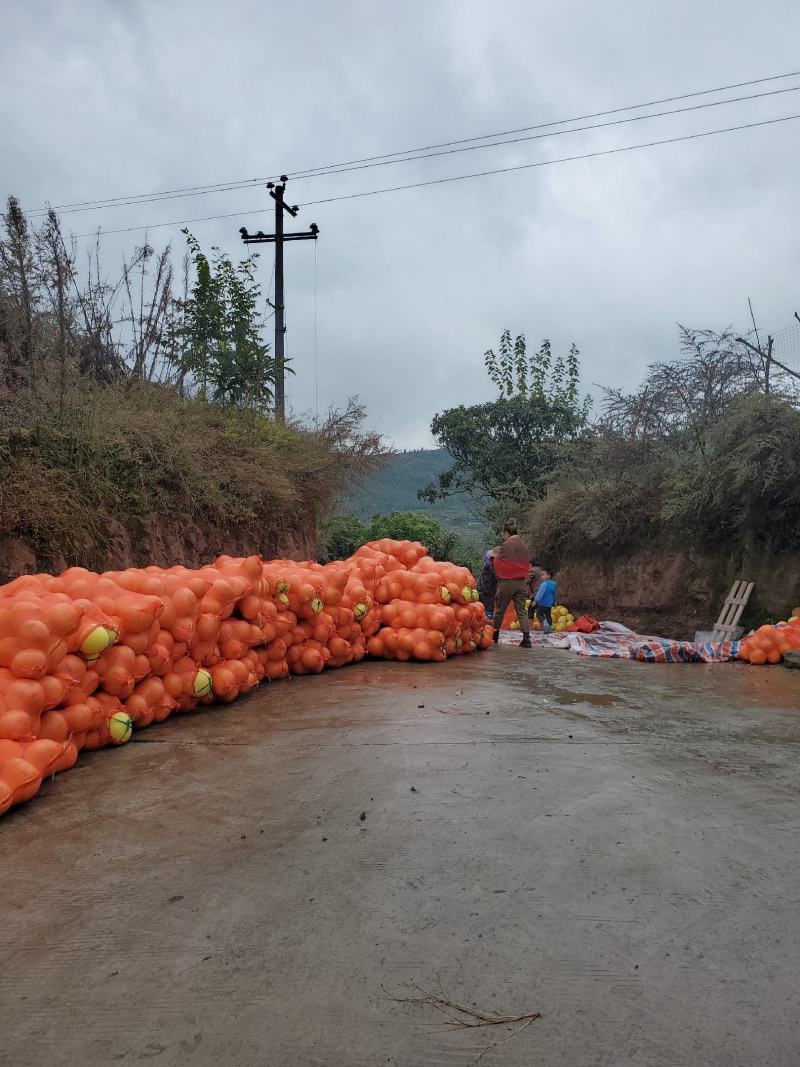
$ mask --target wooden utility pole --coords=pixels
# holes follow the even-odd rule
[[[275,419],[280,422],[285,422],[285,319],[283,246],[285,241],[316,240],[319,232],[318,226],[313,222],[308,231],[285,234],[283,212],[295,217],[299,210],[298,206],[290,206],[285,203],[284,198],[287,176],[282,174],[279,185],[272,182],[266,184],[275,203],[275,234],[267,235],[260,231],[250,235],[245,227],[239,229],[244,244],[275,243],[275,340],[274,344],[276,369],[275,390]]]

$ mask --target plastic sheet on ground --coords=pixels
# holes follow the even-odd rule
[[[740,645],[739,641],[691,643],[687,641],[640,635],[619,623],[607,621],[601,623],[599,630],[589,634],[581,633],[556,633],[547,634],[531,631],[531,641],[534,646],[569,650],[584,656],[607,658],[631,659],[646,662],[675,663],[700,663],[729,662],[737,659]],[[500,639],[503,644],[518,644],[520,640],[520,631],[502,631]]]

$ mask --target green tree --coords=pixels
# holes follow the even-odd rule
[[[180,344],[177,360],[182,376],[191,376],[202,394],[219,403],[263,411],[272,401],[275,376],[275,364],[261,338],[262,323],[257,308],[261,290],[255,279],[255,258],[251,257],[236,265],[216,247],[212,249],[211,261],[202,251],[195,237],[184,229],[195,271],[191,296],[180,304],[182,315],[178,328]]]
[[[480,565],[483,545],[476,539],[463,538],[434,519],[419,512],[407,511],[398,511],[386,515],[376,514],[368,524],[351,515],[340,515],[328,520],[320,529],[320,557],[327,561],[346,558],[367,542],[388,537],[395,540],[410,540],[422,543],[434,559],[450,561],[474,570]]]
[[[322,527],[320,533],[320,553],[327,561],[344,559],[350,556],[369,539],[367,525],[353,515],[340,515],[328,520]]]
[[[458,543],[457,535],[451,531],[447,530],[436,520],[419,512],[407,511],[400,511],[385,515],[374,515],[367,529],[368,540],[378,540],[386,537],[396,540],[406,540],[417,541],[426,546],[432,557],[439,559],[450,559]]]
[[[774,372],[768,391],[764,363],[731,332],[680,328],[681,358],[651,364],[642,383],[629,392],[605,389],[604,413],[549,484],[546,497],[536,502],[526,523],[535,533],[535,550],[551,560],[608,557],[642,546],[679,550],[696,549],[727,555],[759,549],[782,552],[795,546],[800,518],[800,396],[789,376]]]
[[[434,438],[453,457],[454,463],[418,495],[429,502],[460,492],[476,493],[482,498],[487,514],[495,519],[506,508],[522,509],[543,496],[553,474],[567,456],[587,426],[590,408],[589,398],[580,399],[580,362],[578,349],[572,344],[567,357],[553,357],[550,342],[545,338],[537,352],[529,351],[523,334],[513,341],[507,329],[501,337],[498,353],[488,350],[484,361],[490,379],[500,392],[498,399],[482,404],[452,408],[434,416],[431,427]]]

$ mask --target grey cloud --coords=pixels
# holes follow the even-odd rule
[[[7,4],[0,48],[0,121],[3,131],[2,184],[28,207],[268,174],[543,121],[794,69],[800,10],[795,0],[767,0],[756,8],[743,0],[539,3],[297,1],[283,7],[260,3],[84,3]],[[304,209],[297,225],[318,221],[317,312],[319,405],[322,409],[358,392],[375,424],[402,446],[425,444],[434,411],[490,396],[481,355],[506,326],[537,341],[546,334],[562,349],[574,340],[584,352],[584,382],[623,385],[637,381],[648,362],[676,353],[676,319],[700,326],[747,325],[746,298],[751,296],[765,329],[788,325],[796,304],[799,237],[793,222],[800,150],[800,122],[628,154]],[[579,153],[800,111],[800,98],[787,97],[460,156],[290,183],[293,201]],[[237,226],[268,226],[271,221],[264,190],[250,190],[64,217],[76,233],[263,208],[266,213],[193,226],[200,240],[242,255]],[[310,244],[287,248],[288,343],[297,373],[289,392],[296,411],[314,413],[314,253]],[[110,268],[143,234],[107,236],[103,253]],[[151,230],[151,241],[183,245],[176,227]],[[266,290],[273,264],[267,249],[259,269]]]

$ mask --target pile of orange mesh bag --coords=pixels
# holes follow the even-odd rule
[[[222,556],[206,567],[135,568],[98,574],[76,567],[57,575],[25,575],[0,588],[0,814],[35,795],[45,779],[74,765],[81,751],[123,744],[135,731],[211,703],[228,703],[260,683],[347,666],[365,658],[434,662],[491,645],[491,634],[470,570],[430,559],[422,544],[382,540],[365,545],[348,559],[328,564]]]

